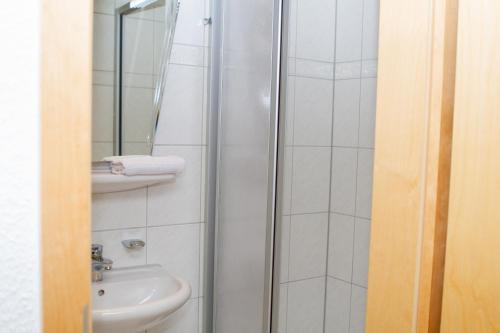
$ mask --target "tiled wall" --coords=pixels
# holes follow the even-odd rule
[[[104,244],[104,255],[115,261],[114,267],[148,264],[162,264],[171,272],[187,279],[192,287],[191,299],[162,326],[149,331],[149,333],[188,333],[201,332],[202,321],[205,223],[204,202],[206,141],[205,136],[208,42],[208,28],[203,25],[202,19],[209,16],[209,0],[182,0],[165,94],[165,101],[155,141],[154,155],[176,154],[186,159],[186,171],[173,183],[125,192],[94,195],[92,204],[93,242]],[[109,119],[101,119],[98,113],[102,112],[107,117],[113,101],[113,86],[114,8],[123,4],[122,0],[95,0],[94,97],[94,134],[100,134],[95,129],[100,126],[108,126]],[[126,250],[121,244],[121,239],[142,238],[147,246],[141,250]],[[102,144],[95,156],[111,155],[110,146]],[[143,15],[135,18],[143,23],[155,22],[150,17]],[[143,38],[154,36],[154,29],[149,29]],[[150,87],[135,87],[149,92]],[[102,135],[110,135],[103,130]]]
[[[363,332],[366,297],[373,160],[378,32],[378,0],[291,0],[290,15],[287,90],[283,206],[283,225],[281,239],[280,332],[295,333],[330,333]]]

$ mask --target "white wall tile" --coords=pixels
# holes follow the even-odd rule
[[[151,329],[146,332],[150,333],[198,333],[199,299],[191,299],[178,310],[172,314],[167,318],[166,322]]]
[[[301,76],[316,78],[320,78],[324,79],[333,80],[334,76],[334,63],[332,62],[317,61],[313,60],[300,59],[296,59],[296,75]]]
[[[353,258],[353,247],[355,223],[354,218],[349,216],[336,214],[331,214],[329,234],[330,232],[329,243],[328,266],[328,275],[345,281],[351,281]]]
[[[365,333],[365,325],[366,303],[366,289],[353,285],[352,288],[351,302],[350,321],[350,326],[349,333]]]
[[[368,286],[368,270],[369,256],[370,234],[370,224],[369,220],[360,219],[356,219],[355,226],[354,247],[354,251],[352,271],[352,282],[358,285],[366,287]]]
[[[373,78],[368,79],[361,79],[361,90],[360,113],[359,138],[359,146],[367,148],[374,148],[375,125],[376,103],[376,85],[377,80]]]
[[[115,5],[115,1],[113,0],[94,0],[94,13],[99,13],[111,15],[114,15]]]
[[[364,0],[363,21],[363,44],[362,49],[363,59],[374,59],[378,58],[378,39],[379,17],[379,0]]]
[[[153,186],[148,188],[148,226],[156,226],[174,224],[192,223],[201,221],[200,199],[201,187],[201,147],[179,147],[155,146],[154,155],[161,156],[172,155],[176,155],[185,159],[186,165],[184,172],[177,177],[175,182]]]
[[[282,204],[282,214],[287,215],[291,214],[291,209],[292,187],[292,179],[293,147],[284,147],[283,168],[283,186],[280,199]]]
[[[296,48],[297,26],[297,16],[298,4],[298,0],[289,0],[288,34],[288,57],[296,57]]]
[[[92,242],[95,244],[99,244],[103,245],[103,257],[113,260],[113,267],[115,268],[140,265],[146,264],[146,248],[132,249],[127,249],[122,245],[121,241],[131,239],[139,239],[146,242],[146,228],[139,228],[135,229],[124,229],[109,231],[100,231],[92,233]]]
[[[206,267],[205,266],[206,262],[205,253],[205,247],[206,223],[200,223],[199,226],[199,281],[198,296],[200,297],[205,295],[205,278],[204,280]]]
[[[209,67],[204,67],[203,72],[203,80],[204,84],[203,91],[202,114],[202,122],[201,139],[202,145],[208,146],[208,136],[209,130],[208,132],[209,114],[209,110],[211,105],[209,93],[210,91],[209,86],[210,88],[210,82],[211,78],[210,76]]]
[[[337,9],[338,13],[337,18],[337,25],[336,48],[335,61],[339,62],[361,60],[362,40],[363,0],[338,0],[337,5]]]
[[[98,70],[113,71],[114,68],[115,28],[115,23],[114,16],[99,14],[94,14],[93,47],[93,69]]]
[[[356,202],[356,177],[357,155],[357,150],[352,148],[333,148],[332,164],[333,162],[332,171],[331,194],[331,208],[333,212],[350,215],[354,215]]]
[[[174,44],[172,50],[171,58],[170,63],[175,64],[179,64],[197,66],[204,66],[204,56],[205,48],[200,46],[196,46],[179,44]]]
[[[115,76],[114,71],[93,70],[93,79],[92,83],[95,85],[104,85],[114,87],[114,82]]]
[[[335,32],[335,1],[331,0],[299,0],[297,12],[297,37],[296,46],[297,44],[296,56],[300,58],[333,62],[334,58]]]
[[[356,147],[358,143],[359,115],[360,103],[360,87],[361,83],[359,79],[354,79],[350,80],[335,80],[334,117],[333,128],[333,146],[350,147]]]
[[[147,137],[151,134],[153,121],[153,89],[141,88],[135,88],[125,87],[123,93],[123,131],[124,141],[132,142],[147,142]]]
[[[325,282],[325,278],[318,278],[289,283],[288,292],[288,302],[287,333],[323,333]]]
[[[123,24],[123,70],[130,73],[153,74],[153,67],[154,37],[154,21],[142,20],[126,17]]]
[[[362,64],[361,74],[363,78],[373,78],[377,77],[378,65],[378,61],[376,60],[364,60],[363,59]]]
[[[293,145],[293,129],[295,110],[295,76],[287,76],[286,97],[286,101],[285,124],[285,145]]]
[[[350,300],[351,294],[351,284],[329,277],[327,279],[328,286],[327,287],[327,297],[325,325],[325,332],[332,333],[345,333],[349,331]]]
[[[295,84],[295,95],[294,136],[294,145],[306,145],[329,146],[331,141],[332,108],[333,98],[333,82],[328,80],[315,79],[296,77]]]
[[[283,216],[281,219],[282,226],[281,227],[280,238],[281,236],[280,243],[280,282],[284,282],[289,281],[289,266],[290,244],[291,216]]]
[[[328,207],[330,176],[330,166],[331,152],[329,147],[294,147],[293,154],[292,198],[292,214],[320,212],[324,212],[328,211]]]
[[[112,142],[113,140],[114,116],[114,91],[113,87],[105,86],[93,85],[92,106],[92,141],[99,141]]]
[[[201,150],[201,165],[200,196],[200,220],[203,222],[207,222],[206,209],[207,199],[206,195],[207,171],[207,147],[202,145]]]
[[[309,278],[318,277],[326,274],[327,243],[328,233],[328,213],[317,214],[295,215],[291,217],[290,230],[290,246],[289,269],[289,280],[292,281]]]
[[[179,43],[202,46],[204,45],[204,27],[203,23],[205,7],[204,0],[186,0],[181,2],[176,28],[174,40],[175,43]]]
[[[153,75],[149,74],[124,73],[123,78],[123,86],[128,87],[150,88],[151,89],[155,88],[154,83]]]
[[[139,189],[137,190],[113,193],[99,194],[92,195],[92,231],[115,229],[122,229],[136,227],[142,227],[146,226],[146,189]]]
[[[199,270],[199,224],[189,224],[187,225],[181,225],[161,227],[148,227],[147,232],[147,260],[148,264],[159,264],[173,274],[185,279],[190,283],[192,290],[191,298],[195,298],[198,296]]]
[[[287,63],[287,73],[290,77],[290,75],[295,75],[296,65],[296,58],[289,57]]]
[[[354,61],[352,62],[341,62],[335,63],[335,79],[338,80],[347,79],[360,78],[361,76],[362,66],[362,62],[358,61]],[[368,73],[370,69],[367,69]]]
[[[113,143],[111,142],[92,142],[92,161],[99,161],[103,159],[105,157],[113,155]]]
[[[136,142],[130,142],[124,141],[123,143],[122,150],[123,148],[122,154],[125,155],[142,155],[146,154],[147,155],[151,153],[151,147],[148,143],[144,142],[140,143]]]
[[[155,144],[179,144],[200,145],[202,141],[203,92],[203,68],[199,67],[176,65],[170,65],[160,117],[157,134],[155,140]]]
[[[369,149],[359,149],[358,154],[357,186],[356,197],[356,216],[365,218],[370,219],[371,217],[372,197],[373,177],[373,150]]]

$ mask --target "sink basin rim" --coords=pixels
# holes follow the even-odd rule
[[[168,272],[158,265],[145,265],[135,267],[119,269],[124,272],[128,270],[132,271],[138,269],[150,269],[149,274],[159,273],[157,277],[166,276],[175,281],[178,285],[175,293],[164,298],[140,304],[101,309],[93,309],[92,314],[93,320],[99,322],[103,320],[108,321],[118,321],[127,318],[127,319],[140,318],[144,316],[151,316],[163,314],[169,314],[175,311],[188,301],[191,294],[191,287],[187,281],[175,275]],[[104,290],[107,284],[113,281],[106,281],[106,274],[103,281],[94,283],[92,287],[92,291],[99,290],[101,285]],[[169,308],[173,309],[165,312]],[[108,272],[111,274],[115,272]]]

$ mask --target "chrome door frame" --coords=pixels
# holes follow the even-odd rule
[[[284,128],[280,129],[280,124],[284,124],[284,110],[285,94],[280,90],[286,87],[286,69],[287,60],[283,55],[287,45],[287,28],[288,15],[282,15],[288,12],[289,5],[287,0],[273,0],[274,6],[273,15],[272,76],[270,114],[270,127],[267,220],[266,235],[266,254],[265,291],[263,309],[263,333],[276,332],[278,313],[278,302],[273,300],[279,300],[279,270],[274,267],[279,267],[279,257],[274,254],[279,247],[279,239],[277,243],[275,233],[281,231],[280,223],[277,223],[279,218],[280,204],[277,198],[277,193],[281,193],[282,185],[279,176],[282,172],[283,151],[278,147],[284,136]],[[207,165],[206,216],[207,226],[206,235],[205,278],[204,323],[203,328],[205,333],[216,333],[214,319],[217,300],[214,293],[217,277],[217,253],[216,249],[218,224],[217,204],[219,200],[219,186],[220,180],[217,168],[220,157],[220,139],[218,132],[220,121],[220,100],[222,83],[220,78],[222,57],[222,12],[219,0],[213,0],[211,7],[212,28],[210,35],[210,45],[209,94],[208,109]]]

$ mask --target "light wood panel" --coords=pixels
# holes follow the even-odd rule
[[[41,64],[42,78],[42,236],[43,311],[44,333],[54,333],[83,332],[86,325],[90,332],[89,321],[84,319],[84,312],[90,301],[90,144],[91,140],[90,119],[91,111],[92,1],[42,0],[42,60]]]
[[[453,111],[454,63],[456,34],[453,26],[456,22],[456,0],[385,0],[380,3],[379,69],[378,81],[377,114],[372,222],[366,332],[430,332],[439,326],[439,317],[441,298],[442,271],[439,266],[443,259],[448,195],[451,125]]]
[[[430,100],[426,170],[426,175],[421,256],[417,316],[417,332],[439,332],[440,325],[445,256],[448,213],[452,136],[455,85],[458,0],[440,0],[433,3],[433,15],[431,69]]]
[[[443,302],[442,333],[457,333],[464,332],[479,333],[500,332],[500,43],[500,2],[496,0],[460,0],[454,134],[450,196],[449,220]]]

